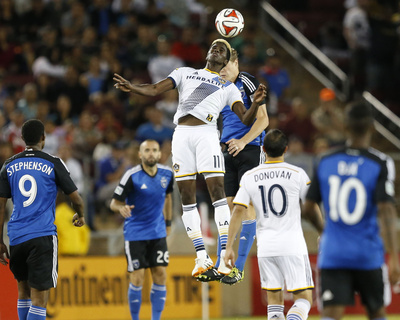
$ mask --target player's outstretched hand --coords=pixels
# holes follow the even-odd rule
[[[224,258],[225,265],[232,269],[233,267],[232,263],[235,261],[235,254],[232,248],[226,248],[226,252]]]
[[[81,226],[85,225],[85,221],[84,217],[79,217],[78,213],[75,213],[72,220],[74,226],[79,227],[83,227]]]
[[[130,82],[118,74],[114,73],[113,79],[116,83],[115,82],[114,87],[121,90],[122,91],[126,92],[130,92],[131,90],[131,86],[132,86]]]
[[[7,265],[8,263],[7,259],[9,259],[9,255],[7,247],[4,243],[0,243],[0,263],[4,265]]]
[[[232,139],[228,141],[227,140],[228,150],[229,154],[233,154],[233,157],[237,156],[244,148],[246,145],[243,141],[236,139]]]
[[[120,214],[125,218],[131,217],[131,210],[136,206],[132,205],[126,205],[122,206],[119,210]]]
[[[267,95],[267,89],[266,85],[262,84],[261,83],[254,94],[254,102],[261,104],[266,97]]]

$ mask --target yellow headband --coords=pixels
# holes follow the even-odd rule
[[[229,61],[232,54],[232,49],[230,44],[224,39],[217,39],[213,41],[211,45],[212,46],[217,43],[222,43],[226,46],[228,50],[229,56],[227,56],[227,60]]]

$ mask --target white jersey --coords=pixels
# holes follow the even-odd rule
[[[178,90],[179,94],[179,104],[174,119],[174,123],[178,125],[178,120],[182,117],[190,114],[208,124],[215,126],[221,110],[227,105],[231,107],[238,101],[243,102],[239,89],[232,83],[221,78],[219,74],[206,69],[195,69],[187,67],[183,67],[174,70],[168,77],[174,81],[175,86]]]
[[[302,168],[283,162],[268,162],[258,166],[253,169],[246,172],[243,176],[240,183],[240,188],[234,200],[234,204],[243,205],[247,207],[251,201],[255,208],[257,215],[257,253],[258,257],[267,257],[308,254],[308,252],[301,225],[301,212],[300,201],[304,202],[306,194],[310,184],[310,179],[306,173]]]

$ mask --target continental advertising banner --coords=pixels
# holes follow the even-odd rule
[[[125,257],[120,257],[99,257],[59,258],[59,271],[57,288],[51,290],[47,309],[48,319],[61,320],[131,320],[127,298],[127,294],[129,282]],[[178,257],[172,256],[167,271],[167,296],[165,308],[163,314],[163,319],[180,319],[201,318],[202,312],[202,285],[191,277],[191,271],[194,265],[194,257]],[[209,284],[209,303],[210,317],[221,317],[221,309],[220,284],[216,282]],[[150,272],[146,271],[146,278],[142,293],[142,305],[140,313],[140,319],[151,319],[151,310],[150,297],[151,279]],[[9,301],[8,308],[13,308],[15,311],[11,312],[16,316],[16,298],[13,294],[13,300]],[[15,287],[9,289],[15,292],[16,286],[15,280],[8,285]],[[8,315],[6,320],[14,320],[12,316]]]

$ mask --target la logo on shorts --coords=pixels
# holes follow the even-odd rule
[[[207,121],[211,122],[213,119],[213,115],[209,114],[208,115],[206,119]]]
[[[180,168],[179,164],[176,164],[176,162],[173,166],[173,170],[176,172],[178,172]]]

